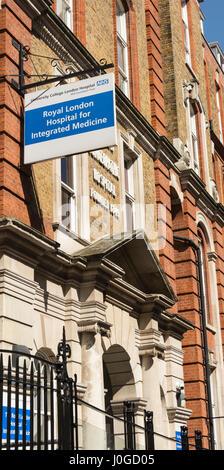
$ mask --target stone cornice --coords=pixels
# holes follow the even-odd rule
[[[25,261],[28,265],[52,272],[55,277],[62,278],[62,282],[70,280],[74,281],[86,267],[86,260],[80,256],[76,258],[68,255],[59,249],[59,244],[35,229],[16,219],[4,218],[0,220],[0,251],[19,260]]]
[[[129,283],[122,279],[124,273],[123,269],[104,257],[100,259],[93,259],[88,265],[84,255],[71,256],[60,250],[59,244],[31,227],[16,219],[5,218],[0,220],[0,251],[31,266],[44,274],[47,273],[55,279],[63,284],[72,285],[76,287],[99,289],[104,292],[105,300],[115,303],[119,303],[119,306],[130,313],[137,316],[146,309],[147,312],[153,311],[157,313],[170,306],[173,302],[164,295],[160,294],[148,295]],[[97,305],[91,306],[89,304],[83,306],[81,313],[85,317],[86,312],[94,311]],[[98,320],[102,320],[104,313],[101,308]],[[77,308],[73,305],[71,310],[71,314]],[[66,306],[69,311],[69,299]]]
[[[98,301],[88,301],[86,302],[80,302],[80,322],[84,325],[84,323],[88,322],[92,323],[103,322],[105,318],[105,314],[107,306],[105,304]]]
[[[173,300],[162,294],[158,294],[156,293],[154,294],[146,294],[146,298],[145,303],[142,307],[141,310],[142,313],[147,312],[153,311],[154,312],[160,312],[162,311],[170,308],[176,303],[177,299],[173,299]]]
[[[182,338],[184,333],[188,330],[192,330],[196,327],[191,322],[187,320],[183,317],[177,314],[172,314],[168,312],[163,311],[160,316],[159,319],[159,326],[160,330],[164,332],[165,335],[174,337],[181,341]]]
[[[201,179],[192,169],[188,169],[181,172],[179,176],[181,184],[182,190],[188,190],[193,197],[195,198],[197,206],[209,217],[211,221],[215,221],[222,227],[224,227],[224,206],[220,203],[216,202],[212,196],[208,192],[205,187],[204,183]]]
[[[187,190],[196,198],[194,199],[198,199],[200,195],[205,188],[205,185],[199,176],[191,169],[188,169],[183,171],[179,174],[182,190]]]
[[[139,313],[135,312],[134,308],[128,301],[128,299],[126,303],[124,298],[123,300],[116,298],[116,292],[114,296],[107,293],[106,293],[105,297],[105,301],[111,304],[128,313],[132,316],[136,318],[140,317],[139,316]]]
[[[183,360],[184,354],[183,350],[170,345],[171,346],[167,345],[166,348],[165,354],[165,358],[166,362],[170,361],[174,363],[174,362],[182,366],[183,364]]]
[[[113,304],[133,314],[138,310],[139,314],[144,313],[156,315],[156,316],[165,310],[170,308],[174,305],[175,301],[173,301],[164,295],[160,294],[146,294],[132,285],[128,283],[121,278],[117,278],[110,281],[110,282],[107,288],[106,300],[110,301]]]

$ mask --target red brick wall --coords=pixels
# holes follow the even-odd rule
[[[85,13],[85,0],[73,0],[73,31],[74,33],[81,42],[85,45],[86,41],[86,34]]]
[[[172,223],[171,206],[170,183],[169,179],[170,177],[169,170],[164,166],[160,159],[156,160],[154,168],[155,172],[156,201],[157,205],[162,204],[165,208],[165,220],[159,220],[162,230],[162,238],[160,238],[160,242],[163,246],[159,251],[159,258],[161,265],[163,269],[166,274],[172,288],[176,296],[177,293],[176,286],[175,258],[173,243],[173,234]],[[172,313],[177,313],[177,304],[172,307]]]
[[[23,116],[24,112],[23,99],[11,83],[11,77],[7,76],[0,80],[0,188],[0,217],[10,217],[19,219],[27,224],[31,225],[40,230],[44,230],[46,234],[53,237],[52,229],[47,222],[45,229],[36,197],[35,187],[33,182],[31,166],[23,166],[23,147],[24,121]],[[2,75],[6,75],[13,74],[18,75],[19,71],[19,54],[16,48],[12,44],[13,39],[25,46],[31,47],[31,20],[19,7],[14,0],[3,0],[0,12],[0,66]],[[24,73],[31,73],[31,68],[30,61],[24,61]],[[18,76],[13,78],[18,82]]]
[[[162,61],[160,35],[160,22],[159,13],[158,0],[145,0],[146,27],[147,37],[148,62],[149,70],[150,90],[152,126],[162,135],[166,135],[166,129],[165,110],[164,99],[163,80]]]
[[[209,432],[207,421],[208,412],[205,379],[204,355],[202,331],[202,319],[198,278],[197,256],[193,249],[185,244],[174,242],[173,235],[183,235],[198,243],[197,234],[198,230],[197,223],[197,214],[198,208],[195,200],[188,190],[183,191],[183,202],[176,203],[178,195],[172,186],[172,176],[173,170],[169,170],[158,159],[155,163],[155,177],[157,204],[164,204],[166,208],[166,233],[165,247],[159,251],[160,262],[178,299],[177,304],[171,309],[172,313],[177,313],[193,323],[195,328],[185,334],[182,343],[184,354],[184,376],[186,400],[186,406],[193,411],[188,423],[189,435],[194,436],[195,429],[200,429],[203,436],[203,447],[209,447],[208,436]],[[214,234],[215,250],[219,257],[216,264],[219,302],[221,313],[221,302],[224,306],[224,273],[223,256],[221,252],[222,240],[222,229],[216,223],[212,226],[208,220],[211,230]],[[208,347],[215,352],[214,333],[207,329]],[[223,332],[224,324],[224,315],[222,313],[221,318]],[[211,293],[209,289],[208,295],[211,301]],[[174,174],[175,178],[178,184],[178,176]],[[211,324],[213,322],[211,310]],[[173,206],[170,200],[174,201]]]

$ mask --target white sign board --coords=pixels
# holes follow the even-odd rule
[[[24,163],[28,164],[65,156],[117,145],[115,106],[114,75],[111,73],[44,90],[25,95],[25,140]]]

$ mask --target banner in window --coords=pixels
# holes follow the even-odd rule
[[[25,95],[25,140],[24,163],[28,164],[65,156],[71,155],[104,148],[117,145],[114,74],[111,73],[68,84],[50,88]]]

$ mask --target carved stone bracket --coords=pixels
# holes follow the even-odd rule
[[[190,153],[187,147],[182,141],[180,138],[176,138],[174,139],[173,140],[173,144],[174,146],[178,151],[181,156],[181,157],[177,163],[175,164],[177,168],[181,171],[188,169],[190,166]]]
[[[143,356],[147,355],[152,357],[156,357],[156,356],[161,358],[164,359],[165,355],[166,346],[165,345],[161,343],[161,338],[162,334],[157,330],[152,328],[145,330],[136,330],[136,344],[139,350],[139,356]]]
[[[91,334],[95,335],[98,333],[109,338],[111,336],[111,332],[110,329],[112,325],[109,323],[101,321],[96,321],[85,320],[78,322],[78,333],[93,333]]]
[[[215,370],[217,366],[217,362],[214,356],[214,351],[211,351],[210,349],[209,354],[209,366],[211,371],[214,371]]]
[[[186,422],[190,417],[192,413],[192,410],[182,407],[177,407],[173,408],[168,408],[167,411],[168,418],[170,423],[174,423],[177,422],[183,424],[187,423]]]
[[[218,188],[216,183],[214,179],[210,178],[210,179],[211,194],[213,198],[218,204],[219,200],[219,197]]]
[[[146,400],[142,398],[131,398],[127,397],[129,398],[124,398],[124,400],[112,400],[110,403],[113,413],[116,416],[121,416],[123,415],[124,405],[124,401],[128,401],[134,404],[134,411],[135,415],[143,415],[147,405],[147,400]]]
[[[195,79],[194,79],[190,81],[184,80],[183,83],[184,103],[186,105],[188,99],[198,104],[201,109],[201,107],[199,93],[199,84],[197,80]]]
[[[215,253],[217,252],[212,251],[214,252],[211,252],[207,253],[207,254],[208,261],[213,261],[215,263],[218,257],[219,256]]]

